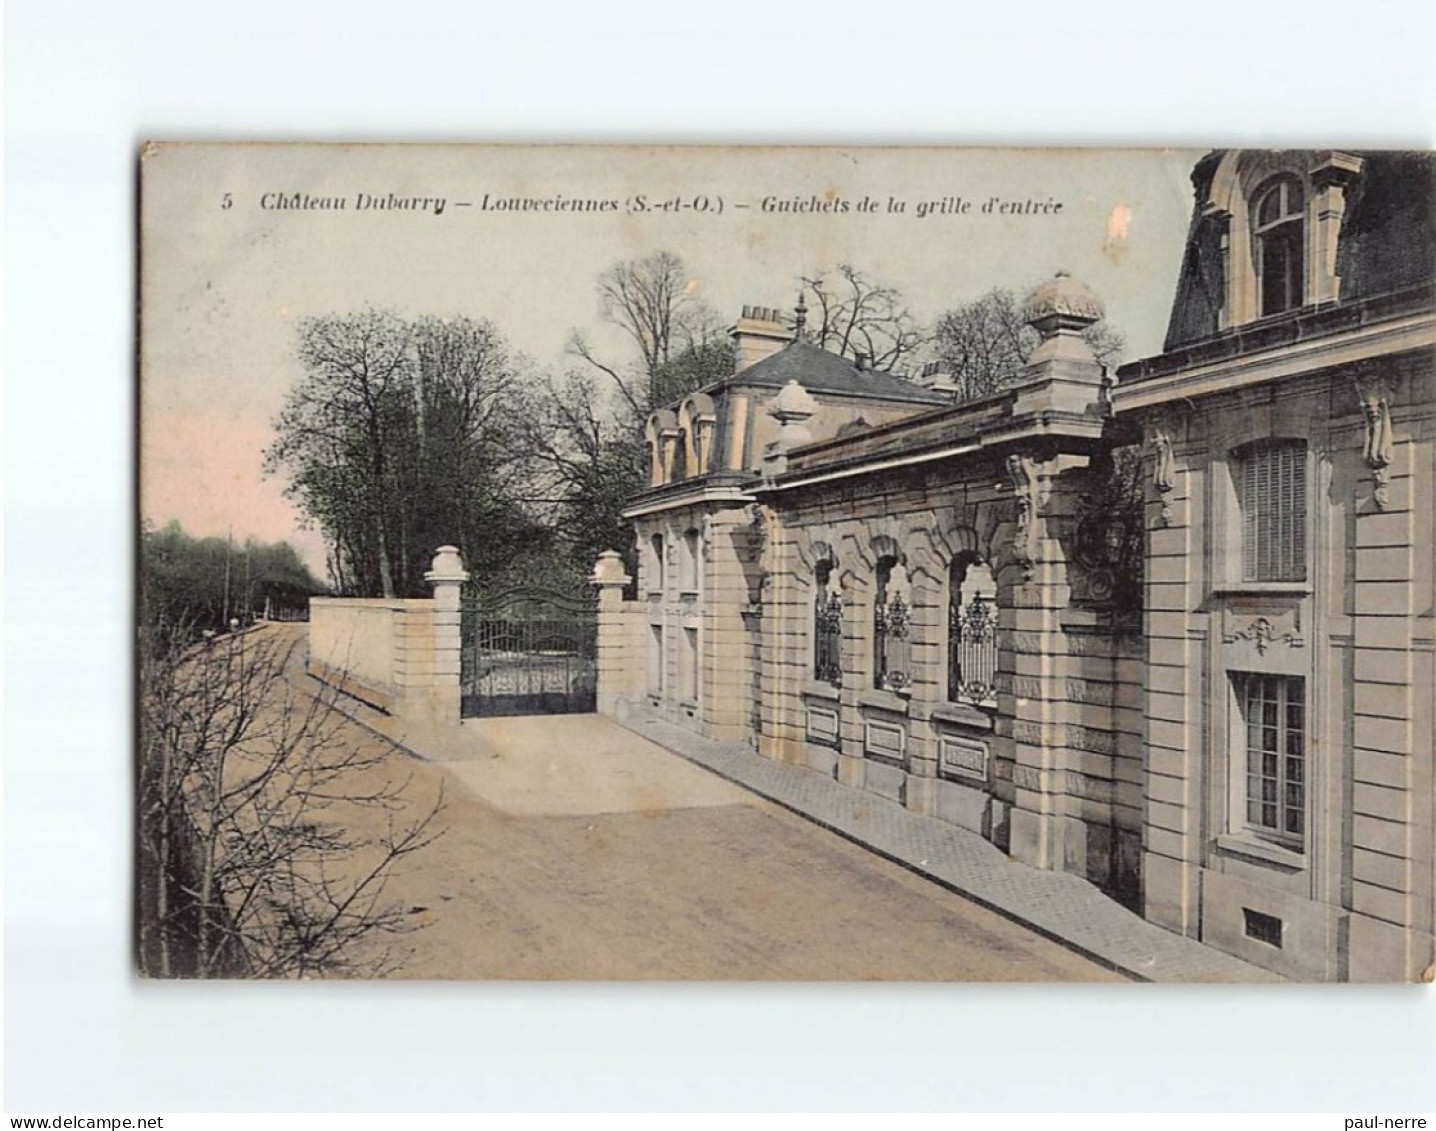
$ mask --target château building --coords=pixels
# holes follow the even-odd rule
[[[636,599],[624,601],[618,557],[599,561],[599,710],[627,718],[651,713],[974,831],[1032,866],[1076,872],[1154,922],[1284,975],[1313,980],[1413,980],[1433,964],[1433,747],[1436,485],[1436,169],[1430,156],[1387,153],[1213,151],[1194,169],[1195,206],[1163,354],[1106,373],[1081,336],[1103,313],[1097,296],[1062,274],[1031,295],[1025,313],[1042,342],[1005,391],[956,405],[937,380],[914,383],[823,351],[771,309],[747,308],[734,329],[737,372],[648,419],[651,484],[628,508],[640,546]]]

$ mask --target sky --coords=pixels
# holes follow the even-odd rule
[[[1087,284],[1106,304],[1109,322],[1127,337],[1127,360],[1159,352],[1190,215],[1192,150],[819,149],[212,144],[150,146],[141,163],[141,517],[160,525],[175,518],[192,534],[291,540],[323,577],[323,542],[283,496],[284,481],[262,474],[263,451],[273,439],[272,423],[301,372],[294,352],[302,318],[378,305],[404,313],[485,317],[542,372],[577,365],[564,349],[572,330],[583,329],[604,356],[630,362],[633,350],[601,317],[595,282],[605,267],[661,249],[680,254],[690,274],[689,290],[730,321],[746,303],[790,308],[801,276],[848,263],[899,289],[922,324],[996,286],[1022,290],[1063,269]],[[576,200],[614,206],[571,209]]]

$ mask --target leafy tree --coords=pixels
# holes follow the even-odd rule
[[[713,384],[734,372],[736,360],[731,342],[725,337],[714,336],[687,346],[660,366],[654,376],[653,385],[656,405],[671,405],[689,393]]]
[[[628,550],[634,536],[621,512],[629,499],[646,485],[647,460],[640,425],[627,402],[606,392],[594,374],[571,371],[561,378],[551,378],[536,389],[528,405],[528,445],[538,465],[537,485],[548,504],[547,518],[554,532],[558,586],[581,584],[600,552],[609,549]]]
[[[933,338],[939,369],[949,374],[958,389],[956,400],[963,401],[979,398],[1010,386],[1040,341],[1038,333],[1025,321],[1020,300],[1013,291],[1001,288],[992,290],[975,301],[950,310],[939,319]],[[1115,365],[1126,346],[1122,334],[1101,320],[1088,327],[1082,335],[1103,365]]]
[[[246,624],[266,609],[275,614],[304,608],[310,595],[324,592],[326,587],[313,576],[292,545],[286,542],[268,544],[252,538],[239,545],[226,538],[194,538],[185,533],[177,521],[160,528],[144,528],[140,541],[140,582],[143,619],[175,625],[185,624],[193,631],[224,630],[233,617]]]

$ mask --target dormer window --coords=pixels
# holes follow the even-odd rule
[[[1305,289],[1305,195],[1300,181],[1293,177],[1283,177],[1268,183],[1256,196],[1252,220],[1253,254],[1260,300],[1260,316],[1265,317],[1297,308],[1303,304]]]
[[[1340,301],[1342,291],[1337,258],[1349,190],[1361,175],[1362,159],[1346,152],[1301,150],[1269,151],[1229,150],[1222,155],[1199,197],[1200,234],[1193,237],[1184,287],[1191,325],[1173,323],[1173,345],[1291,311]],[[1218,269],[1224,288],[1219,297],[1214,291]],[[1220,305],[1216,310],[1206,305],[1216,298]]]

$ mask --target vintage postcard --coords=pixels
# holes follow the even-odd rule
[[[1427,153],[1334,150],[1066,150],[152,143],[142,150],[136,963],[148,977],[1186,982],[1415,981],[1432,978],[1436,580],[1436,158]]]

